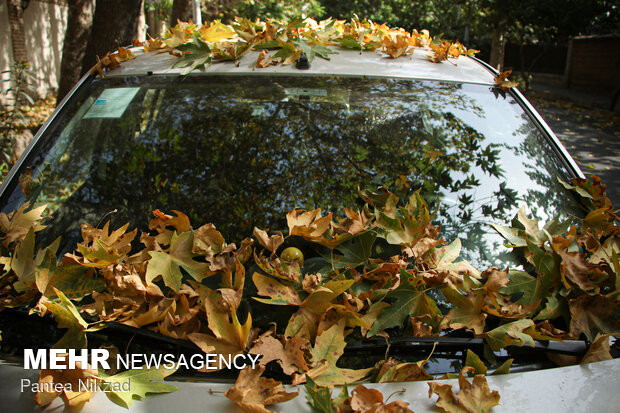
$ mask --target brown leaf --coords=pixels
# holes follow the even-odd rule
[[[383,400],[383,395],[379,390],[368,388],[360,384],[352,392],[350,405],[352,410],[355,412],[372,413],[395,413],[400,412],[404,413],[408,412],[413,413],[408,407],[409,404],[403,401],[395,401],[386,405]]]
[[[482,375],[475,375],[471,384],[464,375],[475,369],[471,367],[465,367],[459,374],[459,383],[460,391],[456,395],[452,390],[452,385],[435,382],[429,382],[429,397],[436,393],[439,397],[435,405],[445,413],[480,413],[489,412],[495,406],[499,404],[500,396],[496,390],[491,391],[488,386],[486,378]]]
[[[386,363],[391,366],[387,370],[383,369],[382,370],[377,377],[377,381],[381,383],[384,382],[402,382],[409,381],[432,380],[434,377],[427,373],[423,366],[429,361],[427,360],[423,360],[418,362],[400,363],[393,359],[389,359]]]
[[[505,92],[509,90],[513,87],[514,87],[518,86],[519,82],[512,82],[507,80],[507,78],[512,72],[512,70],[508,70],[497,74],[494,78],[495,84],[498,88],[499,87]]]
[[[37,392],[34,397],[35,402],[40,406],[44,407],[51,403],[56,397],[60,396],[66,406],[77,411],[81,410],[85,403],[92,399],[93,393],[89,391],[92,388],[98,389],[98,384],[101,380],[98,376],[98,372],[87,367],[83,368],[80,362],[76,362],[76,368],[59,370],[43,369],[39,375],[39,385],[44,391]],[[59,384],[63,385],[63,391],[50,391],[55,384]],[[68,365],[67,354],[58,355],[63,359],[60,363]],[[82,386],[86,386],[89,390],[81,391],[75,391],[83,388]],[[79,382],[84,383],[81,387]]]
[[[610,360],[614,359],[613,358],[610,353],[610,334],[598,334],[594,341],[591,343],[589,348],[586,354],[579,363],[584,364],[599,361]]]
[[[398,35],[393,39],[390,35],[383,37],[383,47],[381,50],[392,58],[397,58],[401,56],[410,54],[412,51],[409,44],[410,39],[408,35]]]
[[[267,58],[269,53],[267,49],[263,49],[260,53],[257,59],[256,66],[256,67],[260,68],[264,68],[272,65],[276,65],[280,62],[279,61],[274,59],[269,59]]]
[[[4,213],[0,213],[0,229],[6,234],[2,244],[7,248],[10,243],[23,240],[31,228],[36,232],[45,228],[45,226],[40,224],[42,220],[42,214],[47,206],[45,205],[30,209],[30,203],[26,202],[18,209],[8,214]]]
[[[553,238],[552,246],[562,260],[560,268],[564,285],[568,290],[574,287],[567,281],[569,280],[583,290],[583,291],[597,293],[599,292],[599,288],[593,281],[603,278],[603,273],[598,267],[585,260],[587,254],[579,254],[579,252],[569,252],[568,248],[572,241],[570,238],[565,238],[557,236]]]
[[[259,229],[255,227],[253,232],[255,237],[262,246],[268,250],[273,254],[284,241],[283,235],[281,231],[275,231],[275,235],[269,236],[267,231]]]
[[[620,321],[616,316],[618,305],[618,301],[600,294],[594,295],[585,295],[578,298],[569,300],[569,305],[571,317],[570,332],[573,337],[578,338],[581,333],[585,334],[589,341],[593,341],[598,333],[607,333],[620,331]]]
[[[193,252],[199,254],[210,256],[218,254],[224,250],[227,245],[223,237],[213,224],[206,224],[197,229],[194,234]]]
[[[330,227],[332,219],[332,214],[330,213],[322,218],[321,213],[321,209],[317,209],[312,211],[306,211],[294,209],[286,215],[290,235],[298,235],[309,238],[322,236]]]
[[[302,373],[309,370],[306,360],[306,356],[309,356],[309,349],[311,346],[309,340],[297,337],[293,337],[288,339],[284,338],[280,340],[276,339],[270,331],[260,337],[249,352],[253,354],[258,354],[262,355],[259,364],[263,366],[272,361],[276,360],[286,375],[292,375],[295,373]]]
[[[249,365],[241,371],[234,386],[227,391],[225,396],[234,402],[243,409],[250,412],[271,412],[264,407],[290,400],[297,396],[299,392],[289,393],[284,391],[281,383],[271,379],[267,379],[261,376],[265,369],[264,365],[253,369]]]

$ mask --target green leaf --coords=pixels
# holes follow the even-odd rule
[[[343,254],[334,256],[333,263],[334,268],[354,268],[366,264],[372,253],[372,248],[377,236],[375,232],[367,231],[358,235],[337,247],[337,250]],[[329,261],[329,256],[324,257]]]
[[[487,367],[478,356],[476,353],[468,349],[467,352],[466,361],[465,366],[469,366],[475,368],[475,374],[481,374],[486,375],[487,371]]]
[[[351,35],[347,35],[343,36],[340,42],[340,46],[345,48],[357,50],[362,50],[362,44],[355,39],[356,38]]]
[[[198,37],[192,34],[193,42],[183,44],[176,47],[176,49],[184,52],[184,55],[172,65],[173,68],[180,67],[185,67],[186,69],[180,74],[185,75],[197,68],[204,70],[211,65],[213,54],[207,43]]]
[[[87,347],[87,341],[85,331],[88,326],[88,324],[80,315],[78,310],[72,302],[59,290],[54,288],[55,295],[58,297],[58,301],[50,301],[44,297],[40,298],[43,305],[53,314],[59,328],[67,328],[68,330],[65,334],[52,348],[71,349],[81,349]]]
[[[335,412],[333,403],[331,397],[331,393],[330,389],[326,387],[318,386],[310,376],[306,375],[306,382],[305,386],[306,390],[306,397],[311,407],[320,412],[327,413],[331,413]]]
[[[533,252],[533,262],[536,268],[537,278],[536,288],[533,297],[533,302],[540,300],[550,295],[560,285],[561,279],[560,269],[561,259],[557,254],[548,252],[531,243],[528,243],[528,249]]]
[[[117,264],[120,260],[120,255],[115,250],[112,254],[108,252],[105,244],[100,239],[96,239],[94,245],[94,250],[91,250],[87,247],[81,244],[77,245],[78,250],[82,255],[85,258],[89,261],[82,264],[84,266],[90,267],[105,268],[112,264]]]
[[[430,315],[431,320],[437,320],[441,313],[434,300],[425,294],[425,290],[421,290],[412,285],[412,277],[402,269],[401,272],[401,282],[398,288],[389,292],[385,297],[396,300],[391,306],[383,310],[372,326],[372,330],[368,334],[369,338],[384,330],[391,327],[402,327],[406,319],[410,316],[414,316]]]
[[[101,372],[100,373],[106,383],[111,383],[110,390],[115,387],[113,383],[123,384],[129,381],[129,391],[111,391],[104,394],[113,402],[123,407],[127,408],[131,407],[133,399],[142,399],[149,393],[170,393],[179,389],[171,384],[157,382],[162,380],[176,371],[176,369],[154,368],[150,369],[133,369],[111,376],[107,376]]]
[[[58,268],[55,253],[50,249],[46,249],[42,262],[35,267],[35,280],[37,289],[48,299],[56,299],[56,289],[63,291],[64,295],[74,300],[80,300],[94,291],[103,291],[106,285],[100,280],[92,278],[92,270],[86,267],[79,265],[65,265]]]
[[[33,228],[30,229],[22,241],[18,243],[15,249],[15,253],[11,262],[11,267],[17,276],[20,282],[28,284],[34,284],[35,280],[34,255],[34,251],[35,237]]]
[[[484,337],[492,350],[497,351],[510,345],[522,346],[525,344],[535,347],[534,339],[529,335],[522,331],[536,324],[530,319],[522,319],[505,324],[486,333]]]
[[[512,247],[523,247],[527,246],[527,241],[522,237],[523,231],[515,228],[493,224],[490,225],[504,238],[510,243]]]
[[[534,318],[535,321],[544,320],[551,320],[563,316],[568,320],[569,310],[565,299],[559,299],[556,293],[548,297],[544,307]]]
[[[321,333],[316,339],[315,346],[311,349],[312,361],[316,365],[325,360],[328,365],[328,369],[319,376],[315,378],[315,382],[320,385],[340,385],[357,381],[367,376],[373,368],[361,369],[357,370],[340,368],[336,365],[338,360],[344,352],[344,348],[346,344],[344,340],[344,319],[340,321]]]
[[[518,298],[518,302],[522,304],[531,304],[537,301],[535,296],[536,290],[537,279],[524,271],[516,270],[509,270],[509,283],[504,287],[500,288],[499,292],[503,294],[510,295],[517,293],[523,293],[522,297]]]
[[[310,352],[311,353],[313,362],[317,363],[325,359],[330,365],[335,367],[337,361],[344,352],[344,349],[346,345],[344,338],[344,322],[341,321],[324,331],[316,339],[315,345]]]
[[[175,232],[171,239],[170,247],[168,252],[161,252],[153,251],[149,252],[151,258],[148,262],[146,277],[147,283],[151,283],[157,276],[161,275],[164,281],[165,285],[177,292],[179,291],[182,283],[183,275],[180,269],[182,268],[197,281],[202,281],[208,268],[208,264],[198,262],[192,259],[196,256],[193,252],[193,243],[194,235],[192,230],[179,234]]]
[[[510,373],[510,369],[511,365],[514,360],[515,359],[511,358],[507,360],[494,371],[491,375],[495,375],[508,374]]]

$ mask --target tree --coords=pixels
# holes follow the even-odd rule
[[[82,65],[91,30],[95,5],[95,0],[75,0],[69,2],[69,6],[67,24],[63,46],[62,58],[57,100],[58,102],[69,92],[71,88],[79,79],[81,75]]]
[[[192,9],[192,0],[174,0],[172,8],[171,19],[170,23],[173,27],[177,22],[177,19],[181,21],[186,22],[191,18],[193,14]]]
[[[22,5],[22,0],[7,0],[8,13],[11,35],[11,40],[13,52],[13,57],[16,62],[26,61],[27,59],[25,39],[23,17],[23,11],[28,4]]]
[[[97,0],[93,20],[92,30],[89,37],[82,66],[82,73],[86,73],[97,61],[97,56],[102,57],[107,53],[116,49],[120,46],[127,46],[132,44],[133,40],[139,37],[140,18],[143,7],[143,0]]]

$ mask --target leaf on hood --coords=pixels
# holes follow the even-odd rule
[[[355,370],[336,367],[337,362],[344,352],[346,344],[344,340],[344,319],[321,333],[316,339],[315,345],[310,351],[312,358],[312,368],[317,371],[316,377],[312,373],[312,369],[306,373],[315,380],[316,384],[329,386],[336,385],[341,385],[361,380],[369,374],[372,368]],[[294,382],[296,385],[305,382],[305,376]]]
[[[290,376],[296,373],[301,373],[309,370],[306,360],[306,356],[309,356],[309,350],[311,347],[309,340],[297,337],[287,338],[282,337],[280,340],[276,339],[272,331],[268,331],[257,339],[249,353],[254,354],[258,354],[262,355],[259,363],[263,366],[272,361],[276,360],[281,367],[284,373]]]
[[[275,235],[269,236],[268,232],[255,227],[253,233],[258,242],[265,248],[273,254],[284,241],[284,237],[281,231],[275,231]]]
[[[356,413],[360,412],[367,413],[413,413],[413,411],[407,407],[410,404],[400,400],[385,404],[388,402],[383,400],[383,394],[378,390],[366,387],[360,384],[352,391],[350,403],[351,409]]]
[[[431,320],[437,320],[441,313],[434,300],[426,294],[426,290],[412,285],[415,281],[413,276],[401,269],[400,274],[401,279],[400,284],[397,288],[387,293],[386,297],[395,300],[391,306],[383,310],[377,319],[372,325],[372,330],[368,334],[369,338],[388,328],[395,327],[402,327],[406,319],[410,316],[423,316],[428,315]],[[438,328],[438,322],[434,325]]]
[[[95,291],[99,292],[105,289],[104,283],[97,279],[93,278],[94,271],[90,268],[79,265],[67,265],[57,266],[56,256],[51,250],[47,249],[41,263],[35,267],[35,280],[36,286],[43,296],[50,299],[56,299],[56,289],[63,291],[63,294],[71,299],[79,300]]]
[[[39,302],[49,311],[54,315],[58,328],[67,328],[68,330],[65,334],[52,348],[73,349],[81,349],[87,347],[87,341],[85,332],[89,324],[81,317],[77,308],[60,290],[52,287],[59,301],[50,301],[43,296]]]
[[[483,307],[485,304],[485,298],[484,294],[471,292],[466,295],[461,294],[459,291],[450,287],[448,287],[442,290],[447,299],[454,307],[448,313],[442,321],[442,325],[445,325],[455,329],[465,328],[472,331],[476,334],[481,334],[484,332],[485,322],[487,315],[482,312]]]
[[[587,352],[580,362],[580,364],[584,364],[599,361],[612,360],[613,358],[610,353],[610,340],[611,334],[598,334],[594,340],[590,345]]]
[[[434,377],[427,373],[423,366],[428,362],[428,359],[415,362],[401,363],[394,359],[390,359],[384,364],[388,369],[382,368],[377,375],[377,382],[381,383],[388,382],[404,382],[411,381],[432,380]]]
[[[285,336],[290,337],[297,336],[300,331],[304,328],[309,332],[311,340],[316,336],[319,323],[323,315],[332,304],[333,300],[340,295],[356,282],[353,280],[333,281],[333,280],[317,288],[303,300],[297,312],[292,316],[287,325],[285,332]]]
[[[454,393],[451,385],[437,382],[429,382],[429,397],[432,397],[433,393],[439,395],[436,406],[446,413],[484,413],[489,412],[495,406],[499,404],[500,396],[496,390],[490,391],[486,378],[482,375],[476,375],[470,383],[465,376],[466,373],[475,370],[471,367],[466,367],[459,373],[459,384],[460,390],[458,394]]]
[[[514,87],[518,86],[519,82],[512,82],[507,80],[507,78],[512,72],[512,70],[506,70],[508,71],[501,72],[497,74],[494,78],[495,85],[500,88],[505,92],[509,90],[513,87]]]
[[[176,292],[180,289],[183,276],[181,269],[182,268],[197,281],[201,281],[204,277],[208,269],[208,264],[199,262],[192,259],[197,255],[193,253],[194,234],[191,230],[180,234],[174,233],[171,239],[170,246],[168,252],[163,252],[153,251],[149,252],[151,258],[148,262],[146,277],[147,283],[152,283],[155,278],[161,275],[165,284]]]
[[[102,380],[97,371],[89,368],[89,366],[82,366],[80,362],[76,362],[75,369],[68,368],[68,354],[64,353],[57,356],[61,359],[60,363],[67,365],[67,369],[43,369],[39,374],[38,382],[41,390],[35,393],[34,400],[39,406],[44,407],[50,404],[55,398],[60,396],[66,406],[74,411],[78,411],[82,409],[85,403],[89,401],[94,394],[89,390],[97,387]],[[55,385],[63,386],[61,391],[52,391]]]
[[[332,214],[330,213],[325,216],[321,216],[321,209],[317,209],[312,211],[308,211],[293,209],[286,215],[290,235],[298,235],[303,237],[314,238],[322,236],[330,227],[332,219]]]
[[[592,293],[599,293],[599,287],[594,283],[604,278],[604,274],[598,266],[586,261],[586,254],[581,254],[577,251],[569,252],[568,249],[573,240],[569,238],[564,238],[560,236],[553,237],[552,246],[561,259],[560,271],[564,285],[567,289],[573,289],[572,283],[584,291]]]
[[[213,334],[206,334],[197,332],[186,335],[189,339],[206,353],[214,353],[228,355],[234,355],[243,352],[246,348],[250,339],[252,324],[252,318],[249,313],[245,324],[241,324],[237,317],[236,310],[228,311],[223,311],[216,306],[212,297],[206,297],[204,303],[209,328]]]
[[[521,346],[525,344],[535,347],[535,344],[533,338],[523,331],[535,325],[533,321],[528,319],[522,319],[505,324],[487,332],[484,335],[485,340],[492,350],[497,351],[510,345]]]
[[[616,332],[620,331],[620,320],[617,316],[618,307],[617,300],[608,297],[600,294],[594,295],[586,295],[573,299],[569,300],[570,316],[571,314],[570,333],[574,338],[578,338],[581,333],[585,334],[589,341],[593,341],[598,333],[603,333]]]
[[[234,402],[240,407],[246,411],[253,412],[271,412],[265,406],[281,403],[295,398],[299,392],[285,392],[282,383],[276,381],[272,379],[267,379],[261,376],[265,369],[264,365],[253,369],[247,365],[239,374],[234,386],[227,391],[225,396]]]
[[[150,393],[169,393],[179,389],[175,386],[162,382],[164,378],[174,373],[177,369],[153,368],[148,369],[145,368],[141,369],[133,369],[122,372],[112,376],[102,375],[103,381],[112,384],[108,387],[109,391],[104,394],[113,402],[125,408],[131,408],[133,399],[143,399]],[[119,390],[114,390],[130,380],[129,391]]]
[[[254,300],[267,304],[280,305],[293,305],[298,306],[302,304],[301,300],[296,291],[292,286],[286,285],[277,280],[259,273],[255,272],[252,277],[254,283],[258,290],[258,294],[270,298],[260,298],[254,297]]]

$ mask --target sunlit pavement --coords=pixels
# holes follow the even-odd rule
[[[595,109],[582,108],[571,103],[557,99],[528,96],[529,99],[566,147],[586,175],[595,174],[602,177],[603,181],[607,186],[607,193],[616,208],[620,207],[620,116],[611,112]]]

